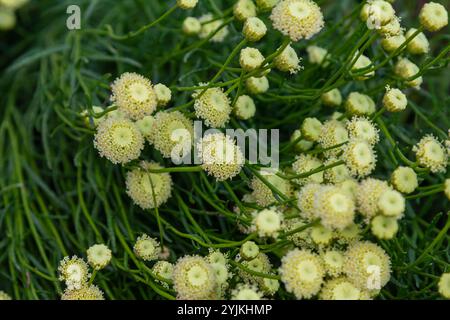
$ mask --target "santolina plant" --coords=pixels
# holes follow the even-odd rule
[[[276,299],[365,300],[376,299],[449,299],[450,181],[448,174],[450,147],[450,122],[448,102],[448,14],[443,2],[388,1],[236,0],[183,0],[142,2],[80,1],[80,29],[63,29],[67,15],[60,4],[0,0],[0,28],[8,50],[0,48],[2,104],[0,131],[0,193],[3,205],[0,209],[0,230],[6,235],[0,245],[0,299],[57,299],[70,300],[135,299],[249,300]],[[18,37],[36,29],[33,39]]]

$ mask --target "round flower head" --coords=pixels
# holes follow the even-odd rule
[[[371,120],[365,117],[353,117],[351,120],[347,122],[346,126],[349,133],[350,139],[358,139],[367,141],[369,144],[374,145],[379,142],[379,135],[378,130]]]
[[[332,277],[336,277],[340,275],[343,271],[344,256],[343,253],[337,250],[329,250],[321,254],[326,272],[328,275]]]
[[[94,269],[99,270],[104,268],[110,263],[112,256],[111,251],[106,245],[102,244],[96,244],[88,248],[87,253],[87,258],[89,263]]]
[[[163,204],[168,200],[171,195],[172,185],[172,180],[170,174],[166,172],[156,173],[149,172],[152,170],[162,169],[163,167],[154,162],[148,162],[142,161],[139,167],[127,172],[126,179],[126,191],[135,204],[139,205],[143,209],[150,209],[161,206]]]
[[[216,283],[218,287],[217,294],[218,297],[222,297],[224,292],[228,287],[228,283],[229,279],[232,275],[228,270],[228,266],[227,264],[217,263],[210,263],[210,265],[213,271]]]
[[[369,67],[372,63],[372,62],[368,57],[364,55],[360,55],[355,62],[352,67],[352,71],[358,72],[360,68],[361,69],[365,69]],[[362,75],[356,76],[357,81],[358,80],[365,80],[374,76],[375,75],[375,71],[367,71]]]
[[[210,13],[207,13],[199,18],[199,22],[201,23],[201,29],[198,36],[202,39],[208,38],[211,34],[216,33],[210,39],[209,41],[218,43],[222,42],[229,33],[228,26],[225,26],[218,31],[217,31],[221,26],[225,22],[221,19],[212,21],[214,16]]]
[[[375,102],[367,95],[356,92],[350,93],[345,102],[345,107],[347,112],[353,115],[358,115],[360,116],[365,115],[369,115],[375,112],[376,108]]]
[[[351,178],[350,175],[349,171],[345,164],[340,164],[342,165],[335,166],[324,171],[324,179],[326,182],[335,184],[336,183],[340,183],[345,181]],[[332,157],[327,159],[324,163],[325,166],[333,164],[337,162],[339,160],[336,158]]]
[[[372,234],[376,236],[379,239],[385,240],[389,240],[393,238],[396,234],[398,230],[398,223],[396,217],[389,217],[381,215],[377,215],[371,222],[371,230]]]
[[[244,70],[248,72],[256,69],[260,67],[264,61],[264,57],[258,49],[254,48],[247,47],[247,48],[242,49],[240,53],[240,65]]]
[[[0,6],[4,6],[3,7],[2,9],[6,9],[5,8],[14,10],[19,8],[26,4],[29,0],[0,0]]]
[[[448,155],[445,148],[434,136],[430,135],[426,135],[412,148],[420,165],[430,169],[431,172],[436,173],[441,172],[445,172],[448,161]]]
[[[292,164],[292,168],[295,174],[304,174],[309,172],[322,166],[323,165],[322,161],[315,157],[311,155],[307,154],[302,154],[296,158],[296,161]],[[296,178],[294,181],[299,184],[303,185],[309,182],[322,183],[323,181],[323,171],[318,172],[303,178]]]
[[[370,219],[376,215],[379,211],[378,206],[378,202],[381,195],[387,190],[389,190],[389,187],[386,181],[384,181],[372,178],[367,178],[360,183],[359,187],[356,191],[356,197],[357,209],[362,215],[368,219]]]
[[[202,118],[207,126],[220,128],[225,126],[225,124],[229,121],[229,117],[232,110],[230,101],[228,97],[221,88],[211,88],[204,90],[197,90],[193,95],[195,101],[194,106],[195,112],[197,117]]]
[[[264,294],[271,296],[275,294],[279,289],[280,285],[279,281],[276,279],[267,278],[263,277],[259,277],[258,280],[258,284]]]
[[[339,278],[328,280],[324,285],[318,297],[322,300],[369,300],[369,295],[366,291],[362,290],[354,285],[348,278],[344,277],[339,277]]]
[[[158,106],[163,107],[167,105],[170,101],[172,96],[171,94],[171,90],[166,86],[163,84],[159,83],[154,86],[154,90],[156,95],[157,101]]]
[[[322,127],[322,123],[316,118],[306,118],[302,123],[300,130],[301,130],[302,136],[304,138],[307,140],[312,141],[314,142],[318,140],[321,134]]]
[[[251,17],[255,17],[256,15],[256,7],[252,0],[238,0],[233,9],[234,17],[239,21],[244,21],[249,18]]]
[[[140,119],[146,115],[150,115],[156,110],[157,104],[157,99],[151,81],[141,75],[134,73],[127,73],[122,74],[119,78],[117,78],[111,86],[112,94],[110,99],[114,104],[118,106],[119,110],[125,113],[129,117],[134,120]]]
[[[187,17],[183,22],[182,26],[182,30],[184,34],[189,35],[196,35],[200,32],[202,27],[200,22],[197,18],[193,17]]]
[[[216,287],[216,282],[214,272],[209,263],[199,256],[186,256],[179,259],[176,264],[173,271],[173,280],[174,288],[177,293],[177,299],[186,300],[201,300],[206,299],[213,294]]]
[[[136,256],[140,258],[145,261],[149,261],[158,259],[159,253],[160,255],[161,250],[159,242],[155,239],[146,234],[142,234],[142,235],[138,237],[134,245],[133,250]]]
[[[412,80],[406,80],[412,77],[415,77],[420,71],[420,70],[417,65],[416,65],[412,62],[406,58],[401,58],[396,64],[394,67],[394,73],[405,81],[405,84],[410,87],[419,88],[420,88],[421,84],[422,84],[423,80],[421,76],[416,78]]]
[[[249,260],[250,261],[245,260],[241,262],[243,266],[253,271],[259,272],[262,273],[269,273],[272,268],[272,266],[268,257],[265,253],[260,252],[255,259]],[[256,282],[259,277],[249,273],[242,269],[239,269],[239,276],[246,282]]]
[[[109,118],[99,123],[94,139],[94,145],[101,156],[106,158],[115,164],[124,164],[136,159],[140,156],[141,152],[144,147],[144,139],[136,124],[127,119],[121,118]]]
[[[94,285],[83,284],[81,287],[74,289],[67,288],[64,292],[61,297],[61,300],[104,300],[103,292],[96,286]]]
[[[78,289],[82,287],[90,278],[90,274],[88,270],[88,264],[82,259],[74,256],[71,258],[65,257],[61,260],[58,268],[59,274],[59,280],[64,281],[69,289]]]
[[[175,156],[183,156],[183,151],[190,151],[193,139],[194,132],[192,121],[179,111],[167,112],[162,111],[156,114],[148,139],[153,145],[164,157],[169,158]],[[183,146],[183,148],[179,148],[179,146]]]
[[[240,254],[243,259],[248,260],[252,260],[258,256],[259,252],[259,248],[257,244],[255,242],[251,241],[247,241],[241,246],[240,250]]]
[[[388,88],[383,98],[383,105],[386,109],[387,111],[392,112],[398,112],[402,111],[406,109],[408,103],[406,95],[403,92],[396,88]]]
[[[292,219],[285,219],[282,227],[284,232],[296,231],[296,232],[288,235],[287,238],[290,242],[291,240],[295,246],[303,248],[312,247],[310,235],[310,228],[306,228],[305,226],[307,222],[299,218],[294,218]],[[298,228],[305,228],[301,231],[297,231]]]
[[[173,277],[173,271],[174,267],[173,264],[166,261],[158,261],[153,265],[152,270],[152,272],[157,276],[163,279],[164,280],[171,281]],[[167,286],[167,282],[163,281],[159,282],[163,284],[165,283]]]
[[[413,169],[409,167],[403,167],[401,166],[394,170],[391,176],[391,182],[394,188],[399,191],[406,194],[411,193],[418,187],[418,182],[417,175]]]
[[[377,158],[374,150],[370,143],[364,140],[356,139],[351,139],[348,143],[344,148],[343,159],[348,167],[351,174],[355,177],[364,177],[368,175],[375,169],[376,163]]]
[[[227,254],[224,254],[218,250],[214,250],[210,249],[210,251],[208,255],[206,256],[206,260],[211,264],[219,264],[226,265],[227,263]]]
[[[335,156],[342,150],[343,146],[335,147],[336,146],[344,143],[348,141],[348,132],[343,123],[339,121],[335,120],[330,120],[325,122],[320,133],[318,141],[320,146],[324,149],[329,149],[324,151],[324,154],[326,157]]]
[[[398,219],[402,216],[405,210],[405,199],[402,194],[395,190],[389,188],[389,189],[384,191],[380,196],[378,200],[378,207],[381,213],[387,216],[394,217]]]
[[[142,136],[148,140],[151,136],[151,133],[155,118],[152,116],[145,116],[145,117],[135,122],[135,123],[142,135]]]
[[[305,250],[294,249],[286,254],[281,260],[282,264],[279,270],[281,275],[281,279],[285,285],[287,291],[293,293],[297,299],[310,298],[318,293],[323,282],[324,273],[325,273],[319,256],[309,251]]]
[[[320,224],[313,226],[310,231],[310,237],[313,243],[320,247],[324,247],[330,245],[330,244],[333,239],[334,234],[332,230]]]
[[[294,147],[296,151],[306,151],[310,149],[311,149],[314,144],[314,143],[305,139],[301,139],[302,137],[301,130],[295,130],[291,136],[290,141],[292,143],[296,142]]]
[[[356,191],[359,188],[358,183],[355,179],[351,178],[349,178],[341,182],[337,183],[337,186],[345,193],[351,198],[355,199]]]
[[[246,80],[246,87],[249,93],[255,95],[259,94],[264,93],[269,89],[269,82],[267,78],[268,77],[262,76],[264,77],[251,77]]]
[[[390,262],[390,258],[382,248],[375,244],[367,241],[362,242],[355,242],[348,247],[344,260],[344,267],[343,269],[350,281],[356,285],[359,289],[368,291],[371,293],[376,293],[389,281],[391,271]]]
[[[297,73],[302,67],[300,65],[300,61],[301,61],[297,55],[297,54],[293,48],[289,45],[281,52],[281,54],[274,58],[274,64],[277,69],[283,72],[289,72],[293,74]]]
[[[269,11],[281,0],[256,0],[256,4],[259,10],[263,12]]]
[[[443,274],[442,274],[438,283],[438,290],[439,292],[444,298],[449,299],[450,299],[450,273],[445,273]]]
[[[13,29],[16,24],[16,16],[13,10],[11,9],[6,8],[2,8],[0,11],[0,30],[9,30]]]
[[[10,296],[6,293],[4,291],[0,291],[0,301],[8,300],[12,300],[11,296]]]
[[[327,185],[321,187],[316,195],[314,202],[314,209],[317,216],[321,219],[321,223],[326,227],[330,229],[336,229],[341,230],[343,229],[352,223],[355,215],[355,205],[353,199],[343,192],[336,186]]]
[[[434,32],[438,31],[448,25],[448,13],[445,7],[438,3],[433,2],[429,2],[424,5],[421,10],[419,14],[419,20],[421,25],[428,31]]]
[[[244,284],[238,284],[236,288],[232,291],[231,296],[231,300],[261,300],[263,296],[263,295],[258,289],[256,285]]]
[[[197,4],[198,0],[177,0],[177,6],[181,8],[182,9],[190,9],[194,8]]]
[[[390,3],[386,1],[380,0],[369,0],[363,9],[361,16],[362,20],[366,22],[369,29],[380,29],[384,25],[392,21],[395,17],[395,11]]]
[[[255,103],[251,97],[247,95],[242,95],[237,98],[235,105],[234,110],[233,110],[235,114],[239,119],[246,120],[251,118],[255,115],[256,109]]]
[[[283,219],[283,214],[274,208],[270,208],[268,209],[264,209],[258,212],[253,213],[252,229],[253,229],[257,232],[259,237],[268,237],[277,238],[280,230]]]
[[[429,43],[424,33],[421,32],[415,36],[407,45],[407,49],[410,54],[416,55],[425,54],[429,52]],[[411,29],[407,31],[405,37],[408,38],[412,36],[417,30],[418,29],[412,28]]]
[[[292,41],[298,41],[302,39],[309,39],[316,34],[321,31],[324,25],[323,15],[319,6],[314,2],[310,0],[281,0],[274,8],[270,16],[274,28],[283,33],[284,35],[289,36]]]
[[[406,40],[405,36],[402,34],[398,34],[400,35],[384,37],[381,41],[381,44],[384,50],[388,52],[393,52],[397,50]]]
[[[450,179],[446,179],[444,183],[444,192],[448,199],[450,200]]]
[[[91,127],[97,127],[100,121],[104,120],[103,117],[98,118],[92,117],[91,118],[90,114],[88,110],[84,110],[79,114],[82,116],[86,126]],[[95,115],[93,116],[98,115],[104,112],[104,110],[102,107],[96,106],[92,106],[92,114]]]
[[[378,30],[378,32],[382,35],[386,37],[398,36],[399,35],[403,32],[400,22],[400,18],[396,16],[394,16],[394,18],[388,23],[382,26]]]
[[[311,64],[316,64],[325,67],[330,63],[324,59],[328,56],[328,52],[326,49],[316,46],[312,45],[307,47],[306,50],[308,54],[308,59]]]
[[[216,133],[207,135],[199,142],[198,147],[199,155],[202,160],[202,168],[210,175],[214,176],[217,181],[221,181],[233,178],[235,176],[240,172],[244,163],[244,157],[240,149],[229,136],[222,133]]]
[[[254,42],[260,41],[259,40],[264,37],[267,32],[267,28],[263,21],[260,19],[256,17],[251,17],[247,19],[246,18],[243,28],[243,33],[244,37],[249,41]]]
[[[317,183],[306,183],[300,190],[297,195],[298,200],[297,204],[300,210],[300,215],[304,218],[310,220],[314,218],[315,211],[314,208],[314,201],[316,194],[320,191],[321,185]]]
[[[250,186],[253,190],[252,194],[255,201],[260,207],[265,207],[276,202],[276,198],[275,198],[271,189],[262,181],[257,177],[253,177],[250,183]],[[266,170],[261,170],[260,173],[266,180],[276,188],[284,195],[288,197],[292,195],[293,190],[292,186],[289,181],[284,179],[280,177],[274,172]]]
[[[339,90],[340,89],[335,88],[323,94],[322,93],[321,99],[322,103],[326,106],[331,107],[337,107],[341,105],[342,101],[342,96]]]

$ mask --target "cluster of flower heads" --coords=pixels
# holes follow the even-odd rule
[[[291,142],[298,153],[290,167],[273,171],[262,170],[250,180],[251,193],[245,195],[240,206],[236,207],[236,215],[247,222],[237,225],[242,232],[254,235],[258,240],[245,242],[237,255],[211,250],[206,256],[188,255],[179,258],[174,264],[167,261],[157,240],[145,234],[138,238],[133,249],[135,256],[146,262],[154,262],[152,272],[157,282],[167,288],[173,286],[178,299],[256,299],[269,298],[278,291],[281,282],[290,293],[298,299],[317,297],[321,299],[373,299],[390,279],[390,258],[383,249],[374,243],[363,240],[363,229],[368,229],[376,238],[387,240],[395,238],[406,207],[405,195],[414,192],[420,184],[414,167],[399,166],[392,172],[389,181],[370,177],[377,165],[376,147],[379,142],[379,128],[375,123],[377,104],[371,96],[354,90],[344,97],[338,87],[322,94],[319,100],[323,105],[337,111],[327,119],[306,117],[292,136]],[[233,8],[234,18],[241,22],[243,36],[250,45],[240,50],[239,63],[242,70],[253,75],[245,80],[245,93],[231,100],[228,92],[213,83],[201,83],[192,96],[195,115],[211,128],[224,128],[233,116],[246,121],[256,114],[256,105],[252,97],[269,90],[268,74],[271,67],[294,74],[302,69],[301,61],[292,45],[284,46],[269,67],[262,51],[251,45],[263,38],[269,30],[257,14],[269,10],[273,27],[294,42],[312,37],[323,28],[324,22],[320,7],[311,0],[256,0],[238,0]],[[125,73],[113,83],[111,101],[117,110],[110,112],[97,107],[83,114],[96,129],[94,143],[100,154],[116,164],[126,164],[139,159],[146,141],[167,158],[172,157],[174,147],[181,142],[192,147],[193,121],[181,111],[155,111],[169,103],[172,97],[171,90],[162,84],[154,85],[149,79],[137,74]],[[393,52],[409,40],[405,48],[410,55],[426,54],[429,49],[428,39],[420,30],[411,28],[405,33],[391,4],[381,0],[368,0],[361,12],[361,18],[382,35],[381,44],[386,51]],[[158,162],[142,161],[126,175],[127,193],[135,203],[144,209],[159,207],[170,198],[172,187],[172,178]],[[220,131],[202,138],[197,147],[204,171],[218,181],[230,180],[241,172],[245,160],[242,151],[231,138]],[[60,265],[61,280],[65,281],[68,288],[63,297],[69,298],[101,295],[98,287],[85,285],[90,277],[87,264],[81,258],[64,259]],[[432,135],[426,135],[410,150],[415,153],[418,164],[433,173],[446,172],[450,151]],[[222,42],[229,32],[224,20],[209,13],[198,18],[188,17],[182,22],[183,33],[216,42]],[[447,11],[441,5],[430,2],[422,8],[419,19],[423,29],[436,32],[448,23]],[[404,55],[395,64],[392,72],[408,86],[418,88],[422,83],[419,68]],[[260,250],[258,243],[281,238],[287,239],[292,243],[284,252],[279,269],[274,268],[268,255]],[[408,104],[407,95],[399,89],[388,87],[382,99],[382,108],[391,113],[404,111]],[[373,77],[372,62],[363,52],[356,52],[352,59],[351,75],[359,82]],[[315,45],[307,46],[308,61],[325,69],[332,61],[328,50]],[[197,0],[176,0],[179,8],[190,9],[196,6]],[[448,297],[448,276],[444,274],[439,284],[441,294]],[[105,267],[100,258],[88,257],[88,261],[95,270]],[[450,198],[450,178],[444,182],[444,193]],[[315,147],[322,152],[307,152]],[[101,248],[90,249],[92,255]],[[288,201],[294,209],[285,207]]]
[[[76,256],[69,257],[65,257],[61,260],[58,268],[59,276],[59,280],[64,282],[66,284],[66,288],[61,297],[62,300],[104,300],[104,296],[102,291],[97,286],[92,284],[92,275],[89,270],[89,266],[93,268],[96,272],[108,266],[112,258],[112,252],[105,244],[95,244],[87,249],[87,259],[88,263],[86,263],[84,259]]]
[[[17,20],[15,11],[19,9],[26,4],[30,0],[0,0],[0,31],[14,29]]]

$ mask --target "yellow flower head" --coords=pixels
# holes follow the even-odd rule
[[[249,18],[257,16],[256,15],[256,7],[252,0],[238,0],[234,6],[233,11],[235,18],[239,21],[244,21]]]
[[[355,177],[364,177],[368,175],[375,169],[377,158],[376,154],[371,144],[364,140],[356,139],[351,139],[348,143],[344,148],[343,159],[348,167],[351,174]]]
[[[81,287],[77,288],[67,288],[64,292],[61,297],[61,300],[104,300],[103,292],[96,286],[94,285],[83,284]]]
[[[421,32],[418,34],[408,43],[407,48],[408,52],[414,55],[416,55],[425,54],[429,52],[429,43],[427,38],[424,33]],[[412,28],[406,32],[405,37],[408,38],[412,36],[417,30],[418,29]]]
[[[444,147],[434,136],[430,135],[426,135],[413,147],[413,151],[415,152],[418,162],[423,166],[430,169],[432,173],[445,172],[448,164],[448,155]]]
[[[383,98],[383,105],[386,109],[387,111],[392,112],[398,112],[402,111],[406,109],[408,103],[406,95],[403,92],[396,88],[392,88],[388,87],[386,92]]]
[[[413,169],[409,167],[403,167],[401,166],[394,170],[391,176],[391,182],[394,188],[399,191],[406,194],[411,193],[418,187],[418,182],[417,175]]]
[[[244,163],[244,157],[240,149],[229,136],[222,133],[215,133],[207,135],[199,142],[198,147],[199,155],[202,160],[202,168],[210,175],[214,176],[219,181],[230,179],[237,175],[241,170]]]
[[[147,138],[153,145],[164,157],[169,158],[174,155],[183,155],[182,152],[184,148],[190,150],[194,136],[193,122],[182,113],[178,111],[168,112],[161,111],[163,112],[158,112],[154,118],[153,125]],[[183,146],[183,148],[176,149],[177,146]]]
[[[257,286],[256,285],[246,284],[238,284],[236,288],[231,292],[231,300],[261,300],[263,296],[263,294],[259,291]]]
[[[340,89],[335,88],[323,94],[322,93],[321,99],[322,103],[326,106],[333,107],[337,107],[341,105],[342,103],[342,96],[339,90]]]
[[[207,126],[220,128],[225,126],[225,125],[229,120],[230,114],[232,110],[230,101],[227,95],[219,88],[210,88],[205,91],[203,89],[199,90],[194,93],[193,96],[195,100],[194,106],[195,112],[197,117],[202,118]]]
[[[349,138],[347,130],[342,122],[337,120],[327,120],[323,125],[318,140],[320,146],[324,149],[329,149],[324,151],[325,157],[329,157],[336,156],[343,150],[343,146],[335,147],[346,142],[347,142]]]
[[[137,257],[138,257],[145,261],[149,261],[158,259],[158,257],[161,251],[160,245],[158,241],[154,238],[152,238],[146,234],[142,234],[144,235],[139,236],[136,241],[134,245],[133,250]]]
[[[223,42],[225,38],[229,33],[228,26],[225,26],[218,31],[217,31],[221,26],[225,22],[221,19],[215,20],[211,13],[207,13],[199,18],[199,22],[201,23],[201,29],[199,33],[199,38],[204,39],[215,33],[210,39],[209,41],[218,43]]]
[[[247,241],[241,246],[240,250],[240,254],[243,259],[248,260],[252,260],[256,258],[258,256],[259,252],[259,248],[257,244],[255,242],[251,241]]]
[[[270,16],[274,28],[281,32],[285,35],[290,37],[292,41],[298,41],[302,39],[309,39],[316,34],[321,31],[324,25],[323,15],[319,6],[314,2],[310,0],[281,0],[274,8]]]
[[[171,91],[168,87],[163,84],[159,83],[154,86],[154,90],[156,95],[157,101],[158,106],[163,107],[167,105],[170,101],[172,96]]]
[[[413,87],[419,89],[423,81],[422,77],[420,76],[412,80],[408,80],[409,78],[414,77],[418,74],[420,70],[417,65],[410,61],[409,59],[405,58],[401,58],[396,64],[394,67],[394,73],[401,78],[407,82],[404,83],[410,87]]]
[[[372,219],[371,224],[371,232],[379,239],[388,240],[393,238],[396,234],[398,230],[398,223],[396,217],[390,217],[379,215]]]
[[[438,290],[439,292],[444,298],[449,299],[450,299],[450,273],[445,273],[443,274],[442,274],[438,283]]]
[[[324,60],[328,56],[328,51],[324,48],[312,45],[307,47],[306,50],[308,54],[308,58],[310,63],[313,64],[322,65],[320,66],[324,67],[328,66],[329,62]]]
[[[278,211],[275,207],[273,207],[268,209],[264,209],[258,212],[257,211],[253,212],[252,230],[258,233],[258,237],[268,237],[277,238],[282,225],[283,217],[282,213]]]
[[[194,35],[199,34],[202,28],[202,26],[200,22],[197,18],[193,17],[187,17],[183,22],[182,27],[182,31],[187,35]]]
[[[300,215],[304,218],[309,220],[313,219],[315,211],[314,210],[314,203],[315,195],[320,191],[321,185],[317,183],[306,183],[300,190],[297,195],[298,200],[297,204],[300,210]]]
[[[177,4],[179,8],[185,9],[185,10],[194,8],[197,4],[198,0],[177,0]]]
[[[321,134],[322,128],[322,123],[316,118],[308,118],[304,119],[300,128],[302,135],[302,137],[306,139],[307,140],[314,142],[318,141],[319,138]]]
[[[419,14],[419,20],[422,26],[427,30],[433,32],[438,31],[444,27],[448,25],[448,13],[445,7],[441,4],[433,2],[429,2],[424,5],[421,10]]]
[[[252,195],[257,204],[262,207],[265,207],[276,202],[276,200],[271,189],[263,182],[257,177],[253,177],[250,183],[250,186],[253,190]],[[266,170],[261,170],[260,173],[266,180],[276,188],[283,194],[290,198],[293,192],[293,188],[289,181],[284,179],[280,177],[274,172]]]
[[[259,94],[264,93],[269,89],[269,82],[267,78],[268,77],[263,76],[261,77],[251,77],[246,80],[246,87],[249,93],[255,95]]]
[[[345,102],[345,107],[348,112],[353,115],[358,115],[360,116],[365,115],[369,115],[375,112],[376,108],[375,102],[367,95],[356,92],[351,92],[347,98]]]
[[[234,113],[238,118],[243,120],[247,120],[251,118],[255,115],[256,111],[256,107],[254,102],[252,98],[250,96],[246,95],[242,95],[237,98],[234,109]]]
[[[267,32],[267,28],[263,21],[260,19],[256,17],[251,17],[247,19],[246,18],[243,28],[243,33],[244,37],[249,41],[254,42],[260,41],[259,40],[264,37]]]
[[[343,252],[336,250],[329,250],[322,253],[321,256],[323,260],[324,266],[327,274],[332,277],[336,277],[340,275],[343,271],[343,269],[344,257]]]
[[[283,72],[289,72],[292,74],[296,74],[302,68],[300,65],[300,61],[301,61],[294,49],[289,45],[281,52],[281,54],[276,57],[275,58],[273,62],[274,62],[275,68]]]
[[[373,294],[378,292],[390,280],[391,267],[390,258],[382,248],[375,244],[367,241],[362,242],[355,242],[349,246],[345,254],[343,270],[352,283],[361,290],[366,290]]]
[[[114,104],[118,106],[119,110],[125,113],[130,118],[137,121],[147,115],[151,115],[156,110],[157,104],[157,99],[151,81],[143,76],[135,73],[127,73],[129,72],[123,74],[113,82],[111,86],[112,94],[110,99]]]
[[[260,68],[262,64],[264,61],[264,57],[258,49],[254,48],[247,47],[247,48],[242,49],[240,53],[240,65],[242,69],[248,72]]]
[[[365,117],[356,117],[356,116],[351,119],[352,120],[347,122],[346,126],[349,133],[349,139],[358,139],[367,141],[369,144],[374,145],[379,142],[379,137],[378,128],[374,125],[372,121]]]
[[[174,288],[177,293],[177,299],[186,300],[203,300],[208,298],[213,294],[216,287],[216,281],[214,272],[210,264],[206,260],[199,256],[185,256],[179,259],[175,265],[173,272],[173,280]]]
[[[323,162],[316,157],[308,154],[302,154],[297,157],[295,162],[292,164],[292,168],[296,175],[301,174],[305,174],[309,172],[322,166]],[[322,171],[312,174],[307,177],[295,178],[295,182],[302,185],[309,182],[322,183],[323,181],[323,171]]]
[[[89,263],[94,269],[99,270],[104,268],[110,263],[112,256],[111,250],[105,245],[103,244],[96,244],[88,248],[87,253],[87,258]]]
[[[89,279],[91,275],[90,275],[87,263],[83,259],[73,256],[72,258],[68,257],[64,257],[60,262],[58,269],[59,273],[59,280],[64,281],[69,289],[80,289]]]

